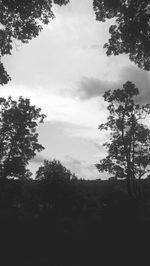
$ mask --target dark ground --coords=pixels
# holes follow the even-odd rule
[[[150,261],[149,249],[150,245],[150,179],[142,180],[142,197],[138,200],[129,198],[124,181],[91,181],[75,180],[68,183],[47,184],[35,181],[27,181],[23,184],[18,181],[8,181],[1,191],[0,222],[0,242],[1,246],[0,251],[0,265],[43,266],[76,266],[119,265],[133,265],[139,263],[146,266]]]

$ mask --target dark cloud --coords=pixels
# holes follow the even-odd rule
[[[138,97],[138,101],[142,103],[149,101],[150,101],[150,72],[148,72],[144,71],[132,66],[133,67],[127,67],[123,69],[120,73],[119,78],[117,82],[109,82],[105,80],[101,80],[97,78],[95,78],[83,77],[80,82],[79,85],[78,93],[81,100],[88,100],[92,98],[98,97],[104,94],[104,92],[110,89],[113,90],[118,88],[122,88],[122,85],[128,81],[130,81],[134,83],[139,90],[140,94]]]
[[[110,82],[103,80],[101,80],[97,78],[93,78],[83,77],[80,82],[78,91],[80,99],[85,100],[92,99],[90,98],[98,97],[103,94],[106,90],[111,89],[117,88],[116,87],[116,83],[114,82]]]
[[[135,67],[127,67],[123,69],[120,74],[120,84],[124,84],[128,80],[133,82],[139,90],[140,94],[138,97],[138,101],[142,103],[150,101],[150,72],[144,71]]]

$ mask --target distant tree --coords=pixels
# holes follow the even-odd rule
[[[117,178],[126,178],[127,182],[127,188],[130,195],[138,195],[140,192],[140,180],[142,176],[149,172],[148,167],[147,167],[150,163],[150,130],[148,127],[141,123],[141,120],[146,118],[147,115],[150,114],[150,104],[141,105],[135,102],[134,98],[139,94],[139,90],[135,86],[134,84],[128,81],[124,84],[122,89],[118,89],[113,91],[106,91],[104,95],[104,100],[108,103],[108,107],[109,115],[105,124],[101,124],[99,127],[100,130],[110,130],[110,142],[104,143],[104,147],[108,150],[108,156],[100,161],[100,163],[96,165],[97,169],[101,172],[105,171],[113,174]]]
[[[47,209],[47,210],[56,209],[60,215],[63,211],[63,213],[70,208],[73,203],[76,190],[75,183],[74,185],[75,179],[75,175],[72,174],[70,170],[69,170],[64,166],[62,165],[60,161],[54,159],[54,160],[50,161],[46,160],[44,161],[44,165],[40,167],[39,168],[36,174],[36,178],[40,183],[40,197],[41,201]],[[72,179],[74,180],[72,183]]]
[[[10,79],[10,78],[5,69],[1,61],[2,56],[10,54],[15,43],[15,41],[19,42],[26,43],[34,37],[38,36],[43,27],[43,24],[48,24],[50,20],[54,18],[54,15],[52,9],[52,0],[2,0],[0,3],[0,84],[3,85],[7,83]],[[68,0],[54,0],[54,3],[60,5],[64,5],[68,3]]]
[[[107,55],[113,55],[111,54],[118,55],[124,53],[129,55],[130,60],[135,62],[139,68],[146,70],[150,70],[150,4],[149,0],[126,0],[128,1],[122,0],[94,0],[93,3],[94,10],[96,15],[96,19],[103,22],[107,19],[115,19],[114,23],[110,26],[109,31],[111,36],[108,42],[104,46],[107,50]]]
[[[8,176],[16,176],[29,177],[30,175],[29,171],[26,170],[26,167],[30,159],[34,158],[36,151],[40,151],[44,149],[43,146],[38,143],[38,133],[36,132],[36,128],[39,123],[43,122],[45,115],[41,114],[41,109],[34,106],[30,105],[30,99],[23,99],[21,96],[18,101],[13,100],[10,96],[8,99],[0,98],[0,166],[1,178],[5,179]]]
[[[46,160],[44,161],[44,165],[40,167],[36,173],[36,179],[43,180],[47,180],[51,182],[56,181],[67,181],[71,179],[72,177],[75,178],[75,176],[70,172],[72,171],[68,170],[65,166],[63,166],[59,160],[55,160],[55,159],[51,161]]]

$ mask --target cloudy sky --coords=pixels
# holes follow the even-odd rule
[[[42,108],[42,110],[47,116],[45,123],[38,127],[39,137],[39,142],[46,148],[43,152],[37,155],[30,165],[32,171],[35,172],[44,159],[51,159],[56,158],[69,168],[80,178],[92,179],[105,177],[105,174],[99,174],[94,166],[105,154],[102,144],[108,137],[106,132],[99,132],[98,127],[100,123],[105,122],[106,116],[106,105],[104,104],[102,96],[105,90],[121,87],[128,80],[133,81],[140,90],[140,99],[143,103],[146,100],[150,102],[150,97],[149,86],[150,76],[149,72],[140,70],[132,63],[128,60],[128,56],[124,55],[115,57],[107,57],[103,48],[104,43],[108,40],[109,36],[108,29],[111,22],[101,23],[96,21],[92,5],[92,0],[70,0],[71,3],[64,7],[54,6],[54,12],[56,17],[43,31],[38,38],[31,40],[29,44],[20,45],[14,42],[14,48],[12,56],[5,57],[3,61],[6,68],[12,79],[7,86],[1,87],[1,96],[6,97],[10,95],[16,99],[21,95],[31,99],[31,103]]]

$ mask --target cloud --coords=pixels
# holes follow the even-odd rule
[[[133,82],[139,90],[140,94],[138,97],[138,101],[142,103],[149,101],[150,101],[150,73],[137,68],[138,67],[131,66],[129,67],[125,67],[120,71],[118,80],[116,81],[117,82],[104,80],[92,77],[82,77],[82,78],[79,83],[79,88],[77,91],[81,100],[87,100],[98,97],[104,94],[104,92],[110,89],[113,90],[118,88],[122,88],[123,84],[129,81]]]
[[[69,169],[71,169],[72,172],[76,174],[78,178],[93,179],[101,178],[100,177],[100,175],[97,170],[94,164],[93,162],[93,164],[83,160],[82,161],[68,155],[66,155],[63,162],[65,166]]]
[[[44,160],[48,160],[48,158],[44,155],[39,154],[35,156],[31,161],[31,163],[39,164],[43,164]]]
[[[46,27],[41,34],[26,45],[22,45],[19,52],[14,50],[12,55],[4,58],[5,65],[12,79],[11,83],[1,88],[1,96],[12,95],[13,99],[21,95],[31,99],[31,103],[42,108],[42,112],[47,115],[47,122],[39,126],[39,136],[40,142],[46,149],[32,161],[34,169],[47,158],[57,158],[62,161],[68,153],[72,157],[67,162],[78,171],[80,176],[85,177],[86,175],[95,178],[97,172],[94,166],[98,159],[98,156],[102,155],[103,149],[97,150],[97,143],[103,143],[106,136],[106,132],[98,132],[98,124],[105,122],[106,114],[106,109],[100,96],[107,90],[122,86],[124,80],[132,80],[133,75],[141,81],[143,88],[141,97],[150,98],[148,90],[148,80],[146,72],[141,73],[133,68],[125,68],[120,72],[123,67],[129,64],[128,56],[123,55],[116,57],[107,57],[103,48],[103,45],[109,37],[108,29],[111,22],[101,23],[96,21],[92,5],[92,1],[82,0],[79,1],[73,0],[67,6],[63,7],[55,6],[55,10],[56,18]]]
[[[108,178],[108,174],[104,173],[99,173],[96,167],[95,168],[95,163],[91,163],[83,160],[82,161],[77,159],[77,158],[67,155],[64,160],[63,163],[68,169],[71,169],[72,173],[75,173],[78,178],[88,179],[92,180],[97,179],[106,179]]]
[[[39,141],[45,148],[45,150],[41,153],[43,154],[47,157],[51,156],[60,159],[64,158],[68,153],[72,157],[78,157],[79,160],[90,160],[92,156],[95,158],[95,153],[96,155],[98,151],[95,145],[96,142],[99,143],[105,138],[100,134],[98,130],[98,125],[95,129],[91,130],[90,128],[82,126],[64,122],[49,122],[47,121],[46,123],[39,125],[38,129],[39,137]]]
[[[64,159],[65,164],[66,163],[68,163],[68,166],[69,164],[71,168],[75,168],[76,170],[80,168],[82,165],[82,164],[81,160],[75,158],[69,155],[66,155]]]
[[[108,38],[108,33],[106,34],[108,27],[107,23],[103,23],[99,24],[96,20],[91,1],[81,0],[80,1],[72,0],[71,3],[64,7],[54,6],[56,18],[50,22],[48,26],[45,26],[43,30],[37,38],[31,40],[28,44],[20,46],[19,51],[13,50],[12,55],[4,58],[4,63],[12,79],[14,86],[22,84],[34,87],[43,86],[52,90],[52,88],[56,89],[59,87],[66,87],[66,83],[68,83],[68,76],[71,81],[76,79],[80,73],[88,73],[97,71],[97,67],[101,59],[106,66],[107,57],[103,53],[103,48],[104,40]],[[99,43],[100,51],[87,51],[83,48],[86,46],[90,47],[94,43]],[[99,36],[104,36],[101,40]]]
[[[55,158],[59,160],[69,169],[78,176],[82,178],[97,178],[97,171],[94,166],[99,160],[105,156],[105,151],[101,144],[102,144],[106,136],[106,132],[102,132],[102,136],[100,131],[98,131],[97,127],[92,131],[87,127],[76,125],[70,123],[62,122],[47,122],[40,125],[38,130],[39,136],[39,141],[46,149],[41,153],[47,158]],[[92,165],[92,167],[89,166]]]
[[[136,67],[130,66],[132,67],[127,67],[123,69],[122,70],[120,73],[120,83],[122,83],[122,84],[129,80],[133,82],[139,90],[140,94],[138,97],[138,101],[142,103],[144,103],[150,101],[150,72],[142,71],[144,70],[139,69]]]
[[[98,50],[100,49],[100,45],[98,44],[94,44],[89,47],[92,49],[97,49],[95,50],[99,49]]]
[[[90,77],[92,78],[86,77],[82,77],[81,81],[79,83],[79,87],[78,91],[80,99],[85,100],[86,100],[97,97],[101,96],[105,91],[109,89],[113,89],[116,88],[117,83],[115,82],[111,82],[104,80],[99,80],[101,79]]]

